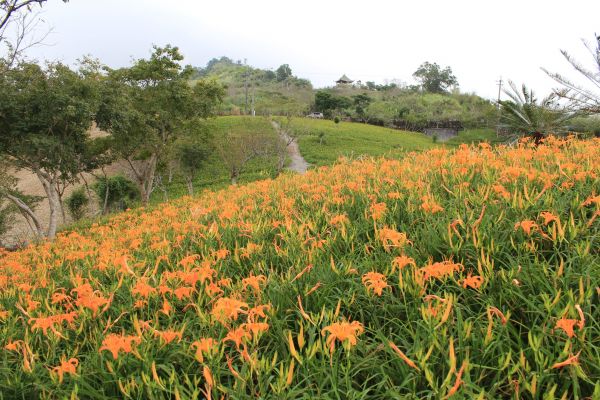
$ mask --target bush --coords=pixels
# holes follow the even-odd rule
[[[339,116],[335,116],[334,118],[334,122],[335,124],[339,124],[340,123],[340,119]]]
[[[70,196],[66,200],[66,204],[70,214],[75,221],[80,220],[85,214],[86,208],[89,203],[89,199],[85,192],[83,187],[80,187],[72,192]]]
[[[134,183],[125,177],[120,175],[107,178],[103,178],[97,181],[93,187],[99,199],[100,206],[106,211],[110,210],[115,211],[124,210],[131,207],[134,203],[140,199],[140,192]],[[106,200],[106,210],[103,208]]]

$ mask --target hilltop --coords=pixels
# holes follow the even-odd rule
[[[314,96],[312,85],[308,80],[299,78],[293,75],[291,69],[285,69],[286,63],[279,68],[284,67],[280,73],[269,70],[257,68],[243,64],[239,61],[235,62],[227,57],[211,59],[205,67],[197,67],[194,78],[214,78],[226,87],[226,96],[225,101],[221,108],[221,113],[226,114],[238,115],[243,113],[250,114],[253,107],[257,115],[282,115],[286,114],[301,115],[305,114],[309,109]]]

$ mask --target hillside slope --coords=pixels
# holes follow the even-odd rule
[[[486,146],[412,153],[399,160],[353,161],[311,171],[302,176],[290,175],[167,203],[153,209],[128,211],[86,232],[62,234],[56,241],[0,256],[0,392],[7,397],[68,397],[73,393],[85,398],[160,397],[194,398],[208,392],[212,397],[317,398],[441,397],[445,396],[505,398],[552,392],[567,398],[586,398],[599,391],[598,343],[592,339],[600,335],[597,283],[600,279],[600,199],[596,191],[600,184],[600,141],[552,141],[547,145],[492,149]]]

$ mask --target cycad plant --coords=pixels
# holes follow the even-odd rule
[[[587,67],[576,60],[566,50],[561,50],[562,54],[575,70],[585,78],[582,82],[587,82],[588,86],[583,86],[568,78],[558,73],[551,73],[545,69],[542,69],[563,87],[559,89],[555,89],[555,93],[561,98],[568,100],[575,109],[587,114],[599,114],[600,112],[600,82],[600,35],[595,36],[595,47],[584,40],[583,42],[593,59],[591,67]]]
[[[556,96],[552,94],[538,101],[533,90],[523,84],[519,90],[513,81],[509,81],[509,90],[503,91],[509,98],[509,100],[500,101],[501,113],[501,125],[514,136],[531,135],[539,137],[551,134],[561,135],[567,133],[567,123],[576,115],[560,105]]]

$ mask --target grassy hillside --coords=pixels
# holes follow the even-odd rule
[[[344,122],[336,124],[332,121],[302,118],[294,118],[289,121],[284,118],[277,118],[279,122],[288,129],[295,131],[300,135],[299,142],[301,153],[308,162],[318,166],[332,164],[340,157],[381,156],[396,158],[409,151],[419,151],[445,145],[454,146],[464,143],[478,143],[484,141],[495,143],[499,142],[493,130],[487,129],[467,130],[460,132],[459,136],[444,143],[434,143],[431,137],[419,133],[402,131],[360,123]]]
[[[395,160],[354,161],[314,170],[302,176],[289,175],[168,203],[154,209],[129,211],[84,232],[63,234],[54,242],[0,255],[0,393],[2,398],[369,398],[597,398],[600,392],[598,283],[600,279],[600,175],[600,141],[551,141],[546,145],[490,149],[487,145],[459,149],[437,148]]]
[[[252,100],[254,97],[254,108],[257,115],[303,115],[307,112],[314,97],[313,89],[309,81],[292,76],[282,80],[278,80],[276,75],[273,71],[256,68],[238,63],[225,57],[211,60],[205,68],[198,68],[197,78],[214,78],[226,87],[226,96],[221,109],[221,113],[234,115],[249,114],[252,107]]]

